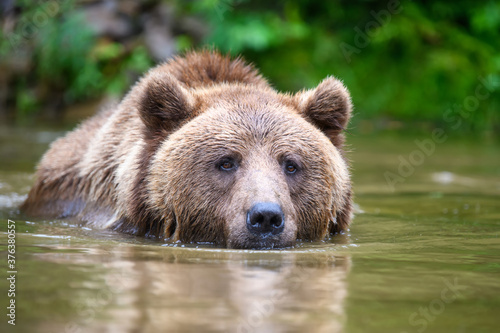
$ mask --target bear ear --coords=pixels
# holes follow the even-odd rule
[[[139,101],[139,112],[141,120],[146,126],[148,132],[151,136],[155,136],[172,132],[188,119],[192,112],[193,108],[193,97],[182,85],[176,78],[167,73],[153,73],[144,81],[144,91]]]
[[[345,86],[338,80],[333,77],[329,77],[324,80],[314,89],[309,90],[297,93],[294,97],[298,106],[300,112],[306,119],[317,127],[331,140],[334,145],[338,147],[342,146],[344,138],[342,132],[346,127],[351,116],[352,106],[350,94]]]

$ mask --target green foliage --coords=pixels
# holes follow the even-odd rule
[[[153,62],[144,47],[140,46],[128,50],[120,43],[98,37],[86,21],[81,12],[77,11],[71,1],[60,2],[61,7],[55,7],[51,11],[43,8],[45,3],[25,1],[20,3],[22,16],[17,23],[17,29],[0,42],[0,54],[11,61],[22,54],[28,64],[33,64],[33,69],[26,74],[14,77],[14,92],[17,115],[21,120],[50,109],[56,110],[68,105],[105,95],[121,95],[141,74],[152,66]],[[49,18],[37,25],[36,14],[44,13]],[[30,34],[26,34],[27,28]]]
[[[272,2],[259,1],[203,0],[184,7],[208,20],[212,29],[205,42],[233,54],[242,53],[251,60],[282,90],[296,90],[305,86],[312,87],[329,74],[342,78],[351,91],[356,108],[356,120],[385,118],[404,122],[411,128],[416,123],[428,123],[427,127],[440,126],[467,133],[497,133],[500,128],[500,29],[500,3],[493,1],[478,2],[460,1],[451,4],[445,1],[402,1],[391,14],[391,8],[398,1],[331,1],[313,2],[302,0]],[[489,91],[482,87],[480,91],[489,93],[488,98],[478,99],[477,105],[473,103],[478,85],[482,86],[481,78],[487,81]]]
[[[395,125],[410,128],[430,128],[438,126],[461,133],[495,134],[500,132],[500,3],[496,1],[415,1],[381,0],[350,1],[346,0],[320,1],[298,0],[285,1],[241,0],[163,0],[175,9],[177,23],[184,17],[196,18],[207,26],[208,32],[202,42],[187,29],[173,27],[178,51],[210,45],[234,55],[242,54],[262,71],[279,90],[295,91],[304,87],[313,87],[329,74],[341,78],[351,91],[356,109],[352,129],[363,128],[363,124],[384,128]],[[34,31],[33,38],[20,38],[26,23],[33,22],[33,15],[49,2],[20,1],[22,16],[18,23],[17,34],[6,35],[0,41],[0,56],[8,58],[16,57],[19,50],[26,50],[34,67],[27,75],[16,77],[13,85],[18,115],[27,116],[40,110],[40,106],[66,105],[107,94],[122,95],[138,75],[153,65],[150,54],[140,42],[131,47],[96,35],[71,2],[60,2],[61,10],[45,24]],[[141,9],[150,10],[161,0],[154,0]],[[488,96],[479,98],[477,92]]]
[[[67,15],[61,22],[54,20],[41,30],[35,45],[35,51],[36,63],[39,64],[36,72],[37,78],[43,81],[52,89],[63,92],[68,102],[72,102],[76,100],[94,96],[96,91],[103,89],[104,79],[97,62],[91,58],[91,53],[96,41],[92,32],[84,23],[84,18],[80,15]]]

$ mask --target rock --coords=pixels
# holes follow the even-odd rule
[[[154,59],[160,62],[170,58],[176,51],[175,39],[173,38],[171,28],[174,22],[173,8],[165,4],[162,4],[157,6],[157,10],[144,17],[144,31],[145,43]]]
[[[122,15],[118,10],[118,4],[116,0],[107,0],[87,6],[83,9],[84,14],[89,25],[99,36],[107,36],[113,39],[123,39],[133,33],[133,27],[130,19],[128,19],[126,15]]]
[[[193,16],[186,16],[181,19],[178,26],[176,26],[176,30],[180,30],[181,32],[190,36],[194,39],[195,43],[201,43],[206,36],[207,36],[209,32],[209,28],[207,24],[203,22],[198,18]]]

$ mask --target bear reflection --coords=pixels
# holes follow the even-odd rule
[[[345,320],[344,301],[347,294],[346,278],[350,268],[350,258],[346,256],[334,256],[332,252],[318,251],[235,251],[210,249],[141,247],[121,246],[114,249],[95,249],[90,253],[75,253],[63,258],[50,254],[45,254],[45,259],[73,266],[93,264],[94,270],[92,280],[100,280],[102,285],[93,287],[84,294],[79,294],[80,299],[75,298],[75,304],[98,304],[96,311],[100,314],[90,319],[77,312],[67,331],[131,331],[152,332],[161,331],[176,332],[180,331],[277,332],[341,332]],[[102,302],[92,302],[93,298]]]

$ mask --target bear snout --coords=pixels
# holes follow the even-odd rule
[[[263,238],[273,235],[274,236],[281,234],[283,232],[285,224],[285,217],[280,205],[270,202],[258,202],[253,205],[247,213],[247,229],[254,235]]]

